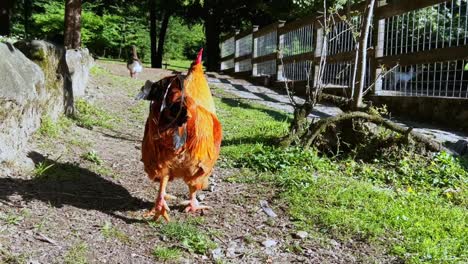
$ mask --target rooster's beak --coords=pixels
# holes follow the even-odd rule
[[[154,83],[149,80],[147,80],[145,84],[141,89],[140,91],[135,98],[135,100],[139,100],[146,99],[148,96],[151,90],[153,84]]]

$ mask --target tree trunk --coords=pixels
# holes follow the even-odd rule
[[[164,51],[164,47],[165,39],[169,22],[171,15],[169,11],[165,11],[163,17],[159,34],[158,45],[158,47],[156,57],[156,68],[162,68],[162,63]]]
[[[157,45],[156,40],[157,36],[156,21],[156,0],[149,0],[150,22],[150,43],[151,63],[151,67],[156,69],[157,65]]]
[[[359,46],[361,55],[359,57],[358,64],[354,66],[357,67],[357,75],[358,79],[353,96],[353,109],[357,109],[363,107],[363,93],[365,84],[367,68],[367,51],[369,34],[373,16],[375,3],[375,0],[367,0],[367,6],[364,14],[362,23],[360,31],[360,41]]]
[[[9,36],[11,33],[10,29],[11,27],[11,20],[10,22],[11,16],[11,10],[13,6],[14,2],[13,0],[1,0],[0,3],[0,36]]]
[[[77,49],[81,47],[81,4],[82,4],[81,0],[66,0],[65,11],[65,23],[64,42],[64,46],[68,49]]]
[[[32,16],[32,0],[24,0],[24,23],[25,37],[26,39],[29,38],[30,28],[30,19]]]
[[[221,68],[219,66],[220,58],[220,50],[219,46],[220,42],[219,38],[220,34],[220,29],[218,21],[216,16],[217,14],[207,12],[205,19],[205,27],[206,45],[207,63],[206,65],[207,71],[217,71]]]

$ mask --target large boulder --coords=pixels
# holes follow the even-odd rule
[[[72,89],[74,98],[85,96],[85,90],[89,76],[89,71],[94,61],[87,49],[65,51],[62,47],[44,41],[34,40],[32,41],[20,41],[14,45],[0,43],[0,56],[3,60],[0,64],[0,168],[11,167],[4,164],[13,165],[19,161],[24,164],[23,153],[29,138],[39,127],[42,116],[46,115],[55,120],[64,110],[64,92]]]
[[[23,53],[10,44],[0,43],[0,56],[3,60],[0,64],[0,163],[13,163],[16,159],[18,155],[25,147],[28,139],[31,135],[40,125],[40,119],[47,104],[47,94],[45,86],[45,77],[40,67],[27,58]]]
[[[64,111],[64,84],[63,80],[64,58],[64,48],[57,46],[45,41],[37,40],[33,40],[31,41],[19,41],[14,44],[23,54],[38,65],[44,72],[46,93],[45,95],[47,103],[45,106],[45,113],[54,120]]]
[[[73,97],[83,97],[85,94],[85,89],[87,85],[89,78],[89,72],[94,63],[94,60],[87,49],[82,49],[78,50],[67,50],[66,55],[66,61],[71,78],[73,90]]]

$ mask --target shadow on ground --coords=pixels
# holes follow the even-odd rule
[[[65,205],[69,205],[86,210],[96,210],[121,219],[128,223],[137,222],[142,222],[144,220],[132,219],[116,214],[115,211],[133,211],[150,208],[153,204],[132,196],[124,187],[106,179],[91,171],[81,167],[77,164],[67,163],[60,163],[46,158],[41,154],[37,152],[30,152],[29,157],[37,164],[41,163],[53,165],[40,176],[30,179],[0,178],[0,200],[8,201],[8,197],[14,194],[21,195],[25,201],[39,200],[47,203],[54,207],[60,208]]]

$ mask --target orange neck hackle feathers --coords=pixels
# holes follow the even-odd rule
[[[195,103],[203,107],[207,110],[212,113],[216,113],[214,102],[211,93],[207,80],[205,77],[201,62],[202,59],[203,47],[198,54],[190,69],[187,77],[185,83],[186,92],[188,96],[192,97]]]

